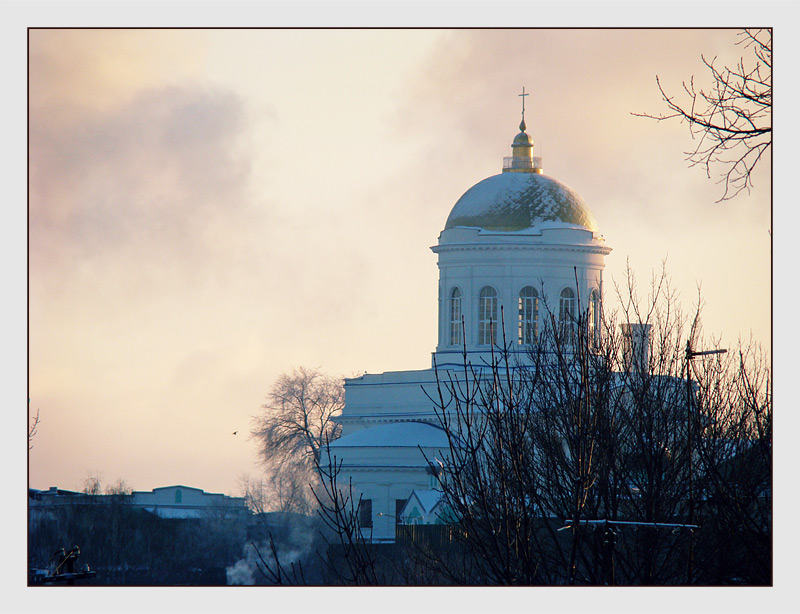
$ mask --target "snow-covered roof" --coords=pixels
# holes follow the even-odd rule
[[[445,230],[459,226],[477,227],[489,230],[506,231],[518,231],[538,226],[547,221],[578,225],[593,231],[598,231],[595,219],[578,193],[556,179],[537,173],[503,173],[485,179],[472,187],[457,201],[446,222]]]
[[[441,428],[429,424],[418,422],[402,422],[382,425],[366,428],[340,438],[330,444],[330,448],[355,447],[411,447],[415,448],[418,446],[445,449],[449,447],[447,436]]]
[[[435,490],[414,490],[409,497],[409,502],[415,497],[426,514],[430,513],[437,504],[441,501],[443,494],[441,491]]]
[[[175,489],[179,489],[199,492],[204,493],[204,491],[199,488],[182,485],[173,485],[169,486],[157,487],[153,489],[152,488],[152,492]],[[215,493],[205,493],[206,494],[217,494]],[[148,492],[146,491],[136,491],[139,492]]]

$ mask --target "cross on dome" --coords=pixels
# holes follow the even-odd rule
[[[522,93],[518,95],[522,98],[522,120],[520,124],[520,130],[525,132],[526,126],[524,117],[525,111],[525,97],[530,95],[529,93],[525,93],[525,88],[523,85]]]
[[[503,172],[542,173],[541,164],[541,158],[533,158],[533,149],[534,145],[533,140],[530,135],[526,132],[525,111],[525,97],[530,95],[523,86],[522,91],[518,96],[522,98],[522,119],[519,126],[520,131],[514,138],[512,144],[512,157],[504,157]]]

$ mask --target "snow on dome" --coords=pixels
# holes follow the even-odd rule
[[[459,226],[477,227],[488,230],[503,231],[517,231],[538,226],[545,221],[563,222],[581,226],[593,231],[598,231],[595,219],[578,193],[564,184],[548,176],[536,173],[502,173],[483,180],[465,192],[452,209],[445,226],[445,230]]]
[[[418,447],[449,448],[448,440],[444,431],[440,428],[426,423],[416,422],[401,422],[372,427],[363,429],[342,437],[331,443],[329,448],[352,447]]]

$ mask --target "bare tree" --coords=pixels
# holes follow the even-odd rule
[[[248,546],[248,554],[263,581],[268,584],[290,585],[307,584],[368,585],[387,584],[386,577],[379,568],[376,554],[370,543],[369,533],[365,534],[361,524],[361,499],[355,496],[351,482],[343,484],[341,478],[341,463],[332,454],[326,443],[323,447],[321,458],[314,463],[318,478],[310,488],[316,504],[316,514],[312,516],[284,515],[286,521],[282,527],[269,522],[264,511],[264,498],[269,496],[269,489],[265,492],[261,483],[247,480],[245,484],[249,503],[263,520],[264,537],[259,543],[252,541]],[[298,540],[291,535],[303,533],[303,546],[298,547]]]
[[[613,491],[619,434],[613,427],[624,394],[612,375],[613,359],[593,339],[589,352],[589,331],[585,314],[577,316],[571,335],[564,336],[564,327],[545,306],[540,312],[551,316],[540,329],[537,342],[531,349],[528,363],[516,363],[504,339],[487,365],[469,365],[465,351],[463,373],[448,373],[448,380],[439,384],[439,398],[434,400],[441,425],[448,434],[450,450],[438,479],[440,488],[459,529],[453,533],[471,564],[441,570],[454,581],[483,584],[532,584],[603,583],[603,560],[597,555],[598,543],[583,520],[615,517],[620,490]],[[459,577],[464,570],[469,576]]]
[[[696,461],[701,479],[698,485],[699,517],[705,528],[697,547],[700,566],[698,581],[713,584],[737,584],[767,585],[772,583],[772,472],[772,410],[771,381],[767,360],[760,347],[751,341],[722,356],[693,365],[697,388],[696,432],[700,433],[696,453]]]
[[[103,491],[102,484],[102,479],[100,475],[96,473],[89,472],[83,482],[83,486],[82,493],[87,495],[94,496],[101,495]]]
[[[687,408],[685,342],[701,345],[698,307],[692,319],[684,317],[664,272],[654,277],[647,298],[636,296],[636,281],[630,271],[624,287],[618,289],[622,310],[617,314],[603,314],[599,336],[592,335],[586,311],[577,310],[573,337],[565,339],[554,316],[542,329],[526,364],[516,364],[504,341],[487,365],[471,365],[465,352],[462,370],[442,372],[434,405],[441,424],[449,436],[449,451],[438,480],[454,522],[453,535],[469,564],[440,558],[438,571],[452,582],[486,584],[604,584],[763,583],[771,568],[771,460],[769,377],[764,362],[744,359],[726,369],[712,369],[712,362],[694,368],[692,402]],[[735,533],[738,547],[724,547],[726,568],[722,568],[714,553]],[[647,331],[647,342],[635,347],[626,331]]]
[[[375,550],[371,547],[362,527],[361,518],[362,499],[355,496],[351,480],[342,485],[341,478],[342,461],[333,456],[326,442],[323,455],[317,462],[316,469],[320,477],[318,485],[313,488],[313,494],[318,504],[318,514],[323,526],[320,534],[327,545],[327,550],[321,555],[331,576],[335,583],[347,585],[367,585],[388,584],[385,575],[381,573],[381,567],[378,563]]]
[[[697,143],[693,150],[685,152],[691,166],[702,165],[710,179],[712,173],[711,166],[721,166],[720,181],[725,187],[719,202],[729,199],[752,187],[752,172],[771,146],[772,69],[772,29],[744,29],[736,44],[744,48],[751,56],[746,60],[742,57],[735,67],[716,67],[716,59],[701,58],[713,81],[709,89],[697,89],[694,78],[682,83],[685,101],[667,93],[657,76],[657,86],[670,112],[658,115],[638,113],[634,115],[660,120],[678,119],[688,123],[692,138]]]
[[[32,441],[38,431],[38,427],[40,423],[40,412],[37,408],[36,414],[31,421],[29,417],[28,441],[28,445],[29,451],[34,447]]]
[[[343,379],[328,376],[315,369],[308,369],[301,367],[278,378],[267,397],[267,401],[262,407],[262,413],[254,418],[251,435],[257,442],[260,461],[267,471],[267,486],[272,490],[272,497],[280,509],[307,512],[314,501],[309,485],[318,483],[315,466],[319,463],[324,443],[339,438],[342,427],[333,419],[340,414],[344,404]]]
[[[280,468],[265,464],[265,475],[259,479],[247,480],[244,485],[244,495],[248,505],[254,512],[259,513],[274,511],[281,511],[308,514],[313,511],[313,498],[308,487],[316,482],[316,473],[310,472],[305,466],[293,466],[285,465]]]
[[[616,288],[621,308],[594,321],[579,304],[570,326],[564,326],[543,300],[540,332],[525,361],[518,361],[505,339],[494,348],[490,360],[473,365],[465,348],[461,368],[436,371],[438,385],[430,397],[437,417],[448,438],[448,448],[433,472],[443,495],[444,549],[426,544],[395,544],[390,551],[371,543],[359,520],[360,501],[340,478],[341,464],[322,440],[320,456],[313,456],[319,481],[313,486],[324,545],[316,551],[327,572],[326,584],[607,584],[611,585],[706,584],[768,584],[771,580],[771,401],[769,368],[758,350],[749,345],[691,364],[683,347],[715,347],[701,336],[700,299],[690,317],[683,313],[664,269],[653,276],[646,297],[638,296],[636,280],[629,268],[624,284]],[[270,540],[270,556],[260,558],[271,583],[308,582],[303,568],[281,563],[281,550]]]
[[[122,478],[118,478],[114,483],[106,486],[105,491],[105,495],[127,496],[133,494],[133,488]]]

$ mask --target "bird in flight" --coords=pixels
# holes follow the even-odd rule
[[[237,435],[238,431],[235,431],[231,434],[236,435]]]

